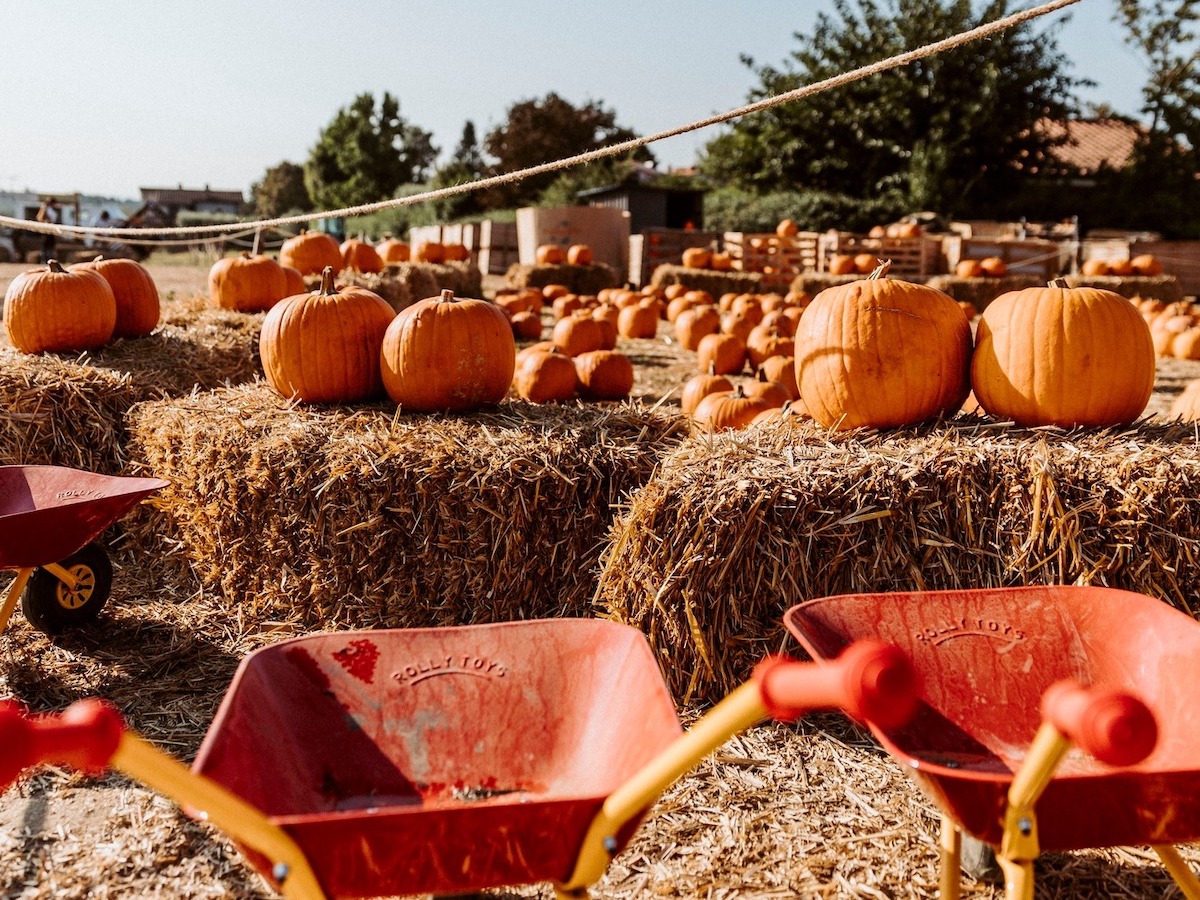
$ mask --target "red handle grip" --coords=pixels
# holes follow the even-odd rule
[[[870,641],[859,641],[847,647],[837,659],[827,663],[805,663],[777,657],[764,660],[755,670],[754,679],[758,682],[763,702],[771,717],[785,721],[793,720],[811,709],[837,707],[856,719],[872,722],[884,728],[894,728],[907,722],[915,710],[918,693],[918,677],[908,657],[894,645]]]
[[[1145,759],[1153,750],[1157,742],[1158,732],[1154,715],[1144,703],[1128,693],[1095,687],[1085,688],[1072,681],[1059,681],[1043,693],[1042,718],[1101,762],[1116,766],[1133,765]]]
[[[59,714],[33,717],[26,715],[16,703],[9,701],[0,702],[0,789],[8,786],[26,769],[44,763],[65,765],[89,773],[99,773],[107,767],[118,746],[125,726],[120,713],[112,706],[99,700],[91,699],[77,702]]]

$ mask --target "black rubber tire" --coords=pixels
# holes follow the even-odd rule
[[[91,543],[58,564],[74,573],[82,582],[78,591],[72,591],[52,573],[40,568],[34,570],[21,595],[21,606],[24,616],[35,629],[49,635],[57,634],[68,628],[85,626],[95,621],[111,593],[112,569],[107,553],[99,544]]]

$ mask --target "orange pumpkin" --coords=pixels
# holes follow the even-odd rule
[[[984,276],[996,278],[1003,277],[1007,274],[1007,266],[1003,259],[999,257],[986,257],[980,261],[980,267]]]
[[[791,219],[785,218],[777,224],[775,233],[779,237],[789,238],[797,236],[799,229],[795,222]]]
[[[443,262],[463,262],[470,259],[470,251],[464,244],[457,242],[453,242],[443,244]]]
[[[501,402],[511,386],[515,368],[515,341],[507,318],[496,305],[482,300],[455,297],[451,290],[443,290],[440,296],[424,299],[404,310],[392,320],[384,337],[381,359],[384,386],[390,398],[405,410],[421,412],[468,410]]]
[[[519,340],[539,340],[542,334],[542,325],[540,317],[536,312],[522,311],[513,314],[510,322],[515,338]]]
[[[695,375],[685,383],[681,392],[680,406],[682,413],[689,416],[693,414],[700,401],[709,394],[720,392],[731,392],[735,389],[733,383],[726,377],[710,371],[703,374]]]
[[[160,301],[157,288],[148,270],[134,259],[108,259],[98,256],[91,262],[69,267],[73,270],[84,267],[93,268],[108,282],[116,302],[116,322],[112,336],[118,338],[133,338],[149,335],[158,325],[161,313]]]
[[[99,348],[111,339],[116,322],[117,306],[113,292],[107,280],[93,268],[83,268],[73,271],[66,270],[55,260],[50,260],[47,265],[27,270],[16,276],[9,285],[4,299],[4,321],[10,343],[23,353],[72,352]]]
[[[298,270],[290,266],[280,266],[285,276],[285,285],[284,296],[286,297],[307,292],[308,288],[303,276]]]
[[[957,411],[968,392],[968,365],[971,349],[971,330],[964,314],[953,299],[933,287],[884,278],[889,264],[884,263],[868,278],[828,288],[816,296],[799,323],[795,340],[797,383],[809,414],[822,426],[846,429],[862,426],[882,428],[913,424]]]
[[[1109,275],[1116,277],[1128,277],[1134,273],[1132,262],[1129,258],[1112,260],[1109,263]]]
[[[860,274],[870,274],[879,264],[879,260],[875,255],[868,253],[857,254],[853,257],[854,271]]]
[[[1161,275],[1163,270],[1161,264],[1153,255],[1147,254],[1141,254],[1133,257],[1130,261],[1133,273],[1139,276],[1150,277]]]
[[[576,244],[570,246],[567,251],[566,258],[567,263],[571,265],[590,265],[593,261],[593,254],[590,246],[583,244]]]
[[[274,305],[264,318],[259,345],[260,358],[267,381],[281,394],[308,403],[352,403],[378,396],[382,391],[380,359],[384,335],[395,315],[394,310],[382,297],[366,289],[352,286],[339,291],[335,286],[332,266],[322,272],[322,282],[319,291],[291,296]]]
[[[695,409],[692,415],[693,422],[698,428],[713,431],[742,429],[749,425],[756,416],[772,406],[770,402],[762,398],[747,396],[739,385],[734,391],[710,393],[702,399]]]
[[[389,237],[376,247],[376,251],[385,265],[405,263],[409,262],[411,258],[411,249],[408,243]]]
[[[286,295],[288,282],[282,267],[273,259],[262,255],[252,256],[246,251],[238,256],[221,258],[210,269],[208,279],[210,301],[214,307],[245,312],[256,312],[268,310]],[[338,269],[342,265],[338,254]]]
[[[579,394],[587,400],[619,400],[627,398],[631,393],[634,382],[634,372],[632,361],[622,354],[609,350],[598,350],[580,354],[573,359],[579,382]]]
[[[513,385],[516,392],[522,398],[538,404],[569,401],[577,393],[578,379],[575,366],[570,358],[558,352],[557,348],[552,347],[547,351],[531,353],[523,357],[516,369]]]
[[[845,275],[854,274],[856,270],[855,264],[853,256],[842,254],[836,254],[830,257],[827,267],[828,273],[832,275]]]
[[[633,339],[651,339],[656,336],[659,317],[656,301],[649,300],[630,306],[626,306],[620,310],[617,321],[618,333],[623,337]]]
[[[978,260],[970,259],[962,259],[957,264],[955,268],[955,276],[961,278],[978,278],[983,277],[984,273],[983,269]]]
[[[1102,259],[1090,259],[1085,261],[1081,267],[1081,273],[1086,276],[1093,277],[1099,277],[1108,276],[1110,269],[1108,262]]]
[[[1045,288],[1034,288],[1002,294],[986,307],[977,326],[977,344],[971,366],[971,384],[979,404],[993,417],[1026,426],[1052,425],[1105,427],[1129,423],[1142,413],[1152,393],[1155,375],[1155,349],[1148,327],[1132,303],[1115,293],[1089,287],[1072,288],[1058,279]]]
[[[303,276],[321,273],[327,267],[333,267],[336,275],[343,267],[341,250],[337,241],[330,235],[322,232],[302,230],[299,234],[287,239],[281,247],[279,254],[279,264],[297,269]],[[275,300],[283,298],[281,293]]]
[[[565,255],[561,246],[554,244],[544,244],[537,247],[535,253],[535,259],[537,264],[542,265],[559,265],[565,262]]]
[[[730,334],[713,333],[703,336],[697,348],[697,360],[700,372],[712,371],[719,375],[738,374],[744,369],[746,360],[746,344],[739,338]]]
[[[446,257],[445,245],[440,242],[432,241],[427,241],[418,245],[414,256],[416,262],[432,264],[440,264],[444,262]]]
[[[688,350],[694,351],[698,349],[701,340],[704,336],[718,332],[720,328],[720,314],[714,305],[703,304],[688,308],[678,315],[674,323],[675,335],[681,346]]]
[[[684,250],[682,254],[682,265],[689,268],[706,269],[710,266],[712,252],[710,249],[701,247],[691,247]]]
[[[768,358],[760,365],[759,372],[764,380],[777,384],[785,391],[789,399],[794,400],[799,398],[799,389],[796,381],[795,364],[794,357],[790,356],[777,355]]]
[[[1189,382],[1173,403],[1170,412],[1170,418],[1193,422],[1200,420],[1200,378]]]
[[[606,342],[606,333],[600,321],[596,319],[586,310],[579,310],[561,319],[555,323],[552,333],[551,340],[565,355],[573,357],[583,353],[603,349]]]
[[[343,264],[343,268],[365,273],[377,273],[383,270],[383,261],[373,246],[365,241],[355,238],[349,238],[341,244],[339,248]]]

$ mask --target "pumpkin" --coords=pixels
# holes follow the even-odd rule
[[[575,366],[570,358],[560,353],[556,348],[552,347],[547,351],[534,352],[524,356],[516,369],[513,385],[518,396],[534,403],[566,402],[574,396],[578,387],[578,379]]]
[[[606,334],[601,322],[597,320],[586,310],[579,310],[557,321],[552,332],[551,340],[565,355],[573,357],[579,354],[602,349],[606,341]]]
[[[1163,270],[1161,264],[1153,255],[1147,254],[1141,254],[1133,257],[1130,261],[1131,267],[1135,275],[1150,277],[1161,275]]]
[[[331,236],[323,232],[302,230],[299,234],[287,239],[280,248],[278,265],[289,266],[296,269],[303,275],[319,274],[327,267],[333,267],[336,275],[343,266],[341,250],[337,241]],[[275,300],[282,299],[281,293]]]
[[[707,248],[701,247],[692,247],[684,249],[682,256],[682,265],[689,268],[706,269],[710,266],[712,251]]]
[[[1134,273],[1132,262],[1129,258],[1112,260],[1109,263],[1109,275],[1116,277],[1128,277]]]
[[[729,334],[713,333],[704,336],[700,341],[697,349],[698,365],[701,372],[712,371],[720,375],[738,374],[744,369],[746,360],[746,345],[740,338]]]
[[[569,247],[567,251],[566,258],[567,263],[571,265],[590,265],[593,261],[593,254],[590,246],[583,244],[574,244]]]
[[[609,350],[598,350],[580,354],[574,358],[574,364],[579,381],[579,392],[582,397],[591,400],[618,400],[626,398],[630,395],[634,382],[634,372],[632,361],[622,354]]]
[[[1103,427],[1129,423],[1143,412],[1151,394],[1155,376],[1155,351],[1149,328],[1132,303],[1115,293],[1090,287],[1070,288],[1064,280],[1055,280],[1047,288],[1033,288],[1002,294],[986,307],[978,324],[976,349],[971,368],[971,383],[978,402],[992,417],[1026,426],[1050,425]]]
[[[470,260],[470,251],[464,244],[457,242],[452,242],[443,244],[443,261],[448,262],[463,262]]]
[[[383,261],[373,246],[365,241],[357,238],[350,238],[343,242],[339,248],[342,260],[343,268],[365,273],[377,273],[383,270]]]
[[[870,228],[868,232],[868,237],[875,240],[880,240],[887,237],[887,230],[885,226],[881,225],[875,225]]]
[[[733,301],[729,310],[733,313],[741,315],[753,321],[756,325],[761,323],[764,316],[763,310],[758,297],[752,294],[740,294]]]
[[[757,369],[768,359],[775,356],[795,356],[795,339],[778,328],[766,325],[761,325],[753,329],[746,341],[747,354],[752,368]]]
[[[260,358],[266,379],[280,394],[308,403],[351,403],[377,396],[382,392],[380,357],[384,335],[395,315],[394,310],[382,297],[366,289],[352,286],[339,290],[335,287],[333,267],[326,267],[319,291],[291,296],[274,305],[264,318],[259,343]]]
[[[515,338],[521,340],[539,340],[542,333],[542,325],[540,317],[536,312],[522,311],[513,314],[510,323]]]
[[[744,343],[756,326],[753,320],[732,312],[722,315],[720,322],[720,332],[738,337]]]
[[[996,278],[1003,277],[1007,274],[1007,268],[1006,264],[1002,258],[993,256],[982,259],[979,264],[984,276]]]
[[[411,249],[408,243],[389,237],[375,248],[384,265],[391,264],[408,263],[411,258]]]
[[[840,276],[845,275],[854,274],[856,270],[855,264],[853,256],[842,254],[836,254],[830,257],[827,267],[828,274]]]
[[[674,323],[675,335],[681,346],[688,350],[694,351],[698,349],[701,340],[704,336],[718,332],[720,328],[720,314],[714,305],[703,304],[691,307],[679,314]]]
[[[648,300],[631,306],[627,306],[621,309],[618,316],[617,325],[619,335],[626,338],[635,339],[651,339],[656,336],[659,317],[656,300]]]
[[[955,268],[955,276],[961,278],[978,278],[983,277],[984,271],[979,261],[972,259],[962,259],[957,264]]]
[[[541,290],[545,300],[552,302],[560,297],[573,293],[568,286],[560,284],[547,284]]]
[[[879,265],[879,261],[875,255],[867,253],[853,255],[854,271],[859,274],[869,274]]]
[[[802,402],[799,398],[785,402],[781,407],[772,407],[756,415],[750,424],[768,427],[794,426],[800,424],[805,418],[809,418]]]
[[[559,265],[563,263],[565,259],[565,255],[561,246],[554,244],[542,244],[537,247],[535,251],[535,259],[537,264],[542,265]]]
[[[681,394],[680,404],[683,414],[690,416],[704,397],[711,393],[722,392],[730,392],[734,391],[734,385],[729,379],[710,371],[706,373],[693,376],[684,384]]]
[[[157,288],[148,270],[134,259],[105,259],[98,255],[93,261],[70,267],[72,271],[81,268],[93,268],[107,281],[113,292],[116,304],[116,321],[112,336],[118,338],[134,338],[149,335],[158,325],[161,313],[160,301]]]
[[[286,295],[288,283],[282,267],[273,259],[262,255],[252,256],[246,251],[237,256],[221,258],[210,269],[208,279],[210,301],[215,307],[244,312],[256,312],[268,310]],[[339,253],[337,272],[341,265]]]
[[[1200,421],[1200,378],[1189,382],[1173,403],[1169,414],[1169,418],[1187,421]]]
[[[559,319],[567,317],[576,312],[584,310],[584,301],[580,296],[572,293],[567,293],[555,298],[552,303],[552,311],[555,318]]]
[[[734,391],[710,393],[702,399],[693,412],[692,417],[694,424],[700,428],[714,431],[731,429],[735,430],[744,428],[750,424],[757,415],[773,406],[770,402],[761,398],[747,396],[739,385]]]
[[[822,426],[846,429],[863,426],[880,428],[914,424],[957,411],[968,392],[968,365],[971,349],[971,330],[964,314],[953,299],[932,287],[884,278],[889,265],[886,261],[868,278],[827,288],[816,296],[800,320],[795,340],[797,383],[809,414]]]
[[[381,359],[384,386],[390,398],[404,409],[421,412],[469,410],[501,402],[511,386],[515,368],[515,341],[508,320],[496,305],[482,300],[455,297],[451,290],[443,290],[439,296],[424,299],[408,307],[393,319],[384,336]]]
[[[800,396],[796,378],[794,357],[790,356],[777,355],[767,358],[759,367],[759,373],[764,380],[777,384],[785,391],[790,399],[795,400]]]
[[[1093,277],[1100,277],[1107,276],[1110,270],[1108,262],[1102,259],[1087,259],[1081,267],[1081,273],[1086,276]]]
[[[420,243],[417,247],[414,257],[416,262],[432,264],[440,264],[444,262],[446,257],[444,244],[434,241],[428,241]]]
[[[307,292],[308,288],[303,276],[298,270],[290,266],[280,266],[285,276],[285,285],[284,296],[286,297]]]
[[[795,237],[798,233],[798,227],[794,221],[786,217],[777,224],[775,232],[778,237],[788,238]]]
[[[70,352],[94,349],[102,346],[112,338],[117,316],[117,304],[110,284],[94,267],[67,271],[55,260],[50,260],[47,265],[27,270],[16,276],[9,285],[4,300],[4,321],[10,343],[23,353]]]
[[[709,266],[712,270],[724,272],[731,271],[734,267],[734,259],[731,253],[725,252],[712,252],[709,259]]]
[[[760,367],[757,371],[755,379],[742,385],[741,389],[746,396],[764,400],[774,407],[780,407],[792,399],[788,390],[778,383],[767,379],[764,370]]]

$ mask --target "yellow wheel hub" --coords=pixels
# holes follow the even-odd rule
[[[75,579],[77,583],[74,588],[59,580],[56,590],[56,601],[65,609],[76,610],[86,605],[92,596],[95,586],[95,576],[93,571],[89,566],[78,565],[68,570]]]

